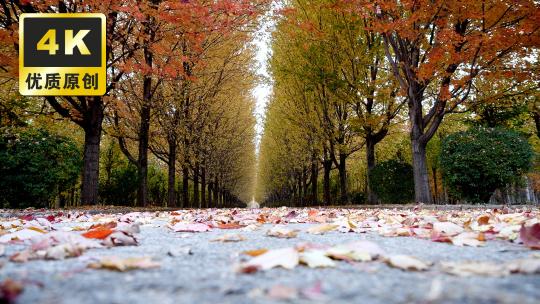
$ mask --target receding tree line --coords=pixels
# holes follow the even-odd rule
[[[107,63],[108,79],[106,96],[92,97],[46,97],[45,108],[52,108],[54,119],[61,117],[74,123],[84,132],[80,200],[80,204],[99,204],[100,152],[103,137],[114,138],[123,154],[136,169],[138,187],[135,206],[149,206],[148,182],[149,160],[158,159],[168,166],[168,206],[196,207],[207,206],[224,206],[230,202],[237,203],[251,192],[251,177],[255,163],[253,101],[250,92],[256,81],[253,50],[250,43],[260,17],[267,9],[268,1],[170,1],[152,0],[147,1],[37,1],[2,1],[0,7],[0,29],[2,54],[0,59],[6,95],[15,96],[18,64],[18,22],[20,14],[41,12],[54,13],[101,12],[107,16]],[[175,189],[180,174],[183,180],[180,200]]]
[[[377,162],[377,153],[384,159],[406,154],[412,165],[414,185],[414,202],[431,203],[439,196],[440,172],[428,149],[451,131],[458,131],[471,122],[489,125],[490,109],[496,114],[517,112],[505,118],[495,117],[492,127],[501,126],[517,116],[527,121],[519,127],[530,134],[540,134],[538,127],[539,91],[538,87],[539,7],[533,0],[516,3],[490,1],[464,3],[460,1],[333,1],[292,0],[287,2],[276,22],[276,28],[272,38],[272,55],[270,61],[274,92],[268,108],[260,155],[258,191],[259,199],[271,202],[294,202],[300,204],[351,203],[348,177],[356,168],[347,167],[348,162],[361,163],[365,171],[360,174],[365,182],[365,201],[373,204],[379,202],[370,180],[371,173]],[[408,137],[407,147],[397,149],[406,133]],[[319,171],[322,171],[322,182],[319,186]],[[360,150],[364,160],[357,161]],[[320,185],[323,198],[318,197]]]

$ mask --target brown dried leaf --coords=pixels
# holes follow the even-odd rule
[[[313,226],[307,229],[306,232],[312,234],[323,234],[327,232],[332,231],[338,228],[339,226],[340,225],[332,224],[320,224],[322,225]]]
[[[224,234],[217,238],[212,240],[214,242],[238,242],[246,240],[246,238],[239,234]]]
[[[525,246],[526,246],[533,249],[540,249],[540,223],[536,223],[531,226],[527,227],[523,225],[520,230],[520,238]]]
[[[98,262],[88,264],[88,268],[101,269],[105,269],[119,271],[126,271],[138,269],[144,269],[155,268],[160,266],[160,264],[154,261],[149,257],[138,257],[122,258],[114,256],[109,257],[105,257],[101,258]]]
[[[429,269],[429,264],[426,263],[414,257],[405,255],[393,255],[386,258],[386,263],[390,266],[404,270],[417,271],[424,271]]]
[[[281,238],[293,238],[297,236],[298,232],[298,230],[294,230],[286,228],[286,227],[281,225],[277,225],[267,231],[266,235],[269,236]]]
[[[240,272],[246,272],[247,269],[251,273],[253,269],[261,270],[268,270],[277,267],[282,267],[288,269],[292,269],[298,265],[299,261],[299,255],[297,251],[293,248],[283,248],[281,249],[270,250],[265,253],[255,257],[249,261],[245,263],[240,266]]]

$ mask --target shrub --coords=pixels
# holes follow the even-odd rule
[[[104,180],[101,180],[100,189],[100,199],[106,204],[128,206],[134,205],[138,183],[137,168],[127,161],[125,161],[112,168],[109,177]]]
[[[158,167],[154,165],[150,165],[148,172],[148,184],[149,200],[155,205],[164,205],[166,199],[167,187],[167,177],[165,173]]]
[[[446,138],[443,142],[441,158],[441,166],[443,170],[445,181],[452,193],[459,198],[475,203],[487,203],[495,190],[518,180],[522,174],[526,173],[530,168],[533,155],[532,149],[526,139],[516,132],[507,129],[475,127],[463,132],[454,133]]]
[[[414,191],[413,170],[411,165],[400,160],[388,160],[378,164],[371,170],[370,177],[370,182],[373,190],[381,201],[385,203],[404,203],[414,201]]]
[[[361,204],[365,203],[366,199],[365,193],[361,191],[351,191],[353,192],[349,193],[350,200],[352,204]]]
[[[0,140],[0,201],[4,206],[12,208],[41,207],[48,207],[49,203],[62,192],[74,186],[78,179],[82,164],[81,153],[74,141],[68,138],[52,134],[44,130],[38,129],[30,129],[19,131],[3,133]]]

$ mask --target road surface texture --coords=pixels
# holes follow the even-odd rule
[[[319,223],[287,223],[287,229],[299,230],[295,238],[279,238],[265,235],[275,225],[271,223],[262,224],[256,229],[214,229],[204,232],[176,232],[171,229],[170,222],[162,217],[140,222],[140,233],[136,234],[138,246],[120,246],[89,249],[80,256],[58,260],[36,259],[21,263],[9,261],[12,255],[29,247],[27,243],[14,241],[4,244],[4,253],[0,263],[0,281],[11,279],[25,286],[23,292],[15,299],[15,303],[254,303],[540,303],[540,274],[476,275],[462,277],[445,273],[440,268],[440,262],[484,261],[501,265],[512,260],[538,257],[538,251],[532,250],[516,242],[496,239],[490,240],[480,247],[456,246],[448,242],[435,242],[430,239],[405,236],[383,236],[377,230],[345,233],[336,230],[317,235],[305,232]],[[376,244],[388,255],[399,254],[409,255],[432,265],[427,271],[410,271],[392,267],[381,260],[366,262],[340,260],[331,268],[310,268],[302,264],[288,270],[280,267],[252,273],[239,272],[239,264],[252,258],[241,253],[249,250],[286,248],[308,243],[331,246],[365,239]],[[88,264],[104,256],[127,257],[149,257],[159,263],[159,267],[121,272],[112,270],[87,268]],[[76,219],[65,223],[59,222],[53,225],[53,230],[68,230],[81,224]],[[238,242],[220,242],[214,240],[226,234],[239,234],[246,239]],[[4,211],[3,217],[7,220],[10,214]],[[259,212],[255,209],[243,212]]]

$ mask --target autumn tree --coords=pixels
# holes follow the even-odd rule
[[[367,180],[367,198],[370,203],[376,203],[377,199],[370,187],[369,174],[375,165],[375,146],[384,139],[388,132],[393,119],[399,114],[405,103],[403,98],[396,96],[397,90],[394,82],[389,76],[387,63],[384,57],[384,50],[382,44],[382,36],[375,32],[371,31],[372,21],[356,13],[349,3],[342,3],[334,1],[315,2],[315,6],[319,11],[326,12],[323,18],[309,20],[303,20],[299,27],[310,33],[310,41],[316,41],[325,48],[318,47],[319,51],[329,50],[333,68],[329,72],[325,81],[329,83],[331,92],[338,98],[351,105],[352,119],[351,128],[357,130],[355,134],[362,138],[366,148]],[[314,6],[310,0],[298,5],[293,14],[288,11],[287,15],[297,16],[305,14],[307,5]]]
[[[209,168],[211,154],[216,152],[216,146],[222,145],[223,137],[218,126],[224,124],[225,116],[228,112],[235,108],[237,102],[243,100],[255,82],[254,75],[249,72],[253,63],[253,51],[245,45],[249,42],[250,35],[240,32],[226,36],[215,36],[200,54],[199,59],[191,68],[192,79],[179,78],[164,82],[163,92],[155,101],[157,105],[154,118],[157,122],[150,146],[152,152],[169,165],[169,204],[173,203],[174,198],[175,170],[176,161],[180,162],[182,168],[184,197],[182,203],[187,204],[187,180],[191,179],[193,183],[193,205],[197,207],[207,205],[207,186],[212,183],[215,172]],[[242,120],[230,119],[233,127],[243,126]],[[228,146],[231,151],[233,147]]]
[[[120,139],[122,150],[138,167],[139,176],[138,205],[147,205],[147,177],[149,138],[151,127],[151,113],[155,105],[153,98],[155,93],[164,80],[172,80],[182,78],[184,82],[193,82],[196,78],[193,71],[196,65],[204,65],[203,54],[221,37],[226,36],[254,21],[265,8],[266,0],[233,2],[226,0],[212,2],[206,1],[185,1],[181,2],[161,1],[151,1],[137,7],[140,16],[139,25],[141,33],[142,47],[135,55],[124,62],[125,67],[141,72],[141,77],[129,79],[130,82],[139,81],[138,85],[130,84],[131,88],[139,87],[137,91],[130,89],[131,97],[125,98],[123,102],[134,102],[138,104],[130,108],[137,110],[130,114],[138,118],[131,119],[137,126],[138,130],[134,139],[137,143],[137,153],[135,157],[125,145],[125,139]],[[184,110],[189,111],[189,100]],[[183,115],[188,116],[189,112]]]
[[[329,178],[330,170],[335,166],[339,172],[340,188],[340,202],[348,202],[346,160],[353,153],[361,148],[363,144],[357,137],[357,130],[352,126],[354,118],[352,109],[353,105],[347,100],[338,96],[335,91],[339,88],[338,78],[340,59],[335,53],[334,32],[325,31],[332,28],[332,12],[325,8],[326,2],[321,5],[310,1],[297,1],[292,4],[297,6],[300,12],[293,14],[289,11],[278,25],[273,41],[273,56],[271,62],[274,78],[283,77],[284,87],[295,77],[304,85],[294,86],[301,91],[299,95],[303,94],[310,102],[316,105],[313,110],[317,117],[319,134],[313,137],[322,137],[321,146],[321,158],[324,172],[323,176],[324,200],[329,203]],[[300,126],[304,125],[309,128],[308,124],[300,121]],[[307,133],[312,133],[314,129],[306,130]],[[309,98],[302,91],[308,92]],[[299,98],[297,102],[304,102]],[[290,90],[285,87],[284,91]]]
[[[136,6],[135,1],[84,1],[84,5],[77,2],[61,1],[45,1],[18,1],[2,2],[0,9],[0,26],[1,48],[6,51],[0,55],[0,65],[3,73],[11,75],[14,82],[17,75],[18,29],[19,16],[23,13],[69,13],[100,12],[105,14],[107,18],[107,69],[109,73],[107,84],[107,94],[112,91],[125,72],[119,67],[122,59],[132,56],[134,51],[140,47],[139,43],[134,39],[134,19],[130,8]],[[72,121],[84,130],[84,144],[81,195],[81,204],[98,204],[99,155],[103,121],[106,109],[110,101],[109,96],[79,97],[68,96],[64,97],[47,96],[46,100],[58,114]]]
[[[495,1],[469,2],[465,4],[459,1],[387,1],[372,3],[357,0],[357,9],[373,23],[372,30],[382,35],[386,57],[391,67],[393,75],[399,84],[401,96],[407,97],[414,172],[416,202],[430,203],[431,199],[426,161],[426,146],[437,130],[446,114],[453,112],[468,100],[474,80],[481,77],[491,79],[516,75],[523,79],[530,77],[531,69],[530,54],[538,46],[540,11],[539,5],[534,1],[505,2]]]

